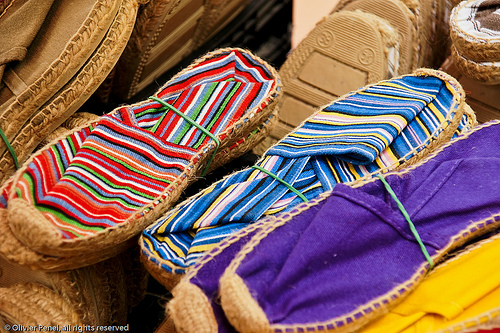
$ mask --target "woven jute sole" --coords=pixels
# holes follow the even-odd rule
[[[82,323],[78,315],[66,301],[62,297],[52,290],[44,286],[33,283],[23,283],[7,288],[0,288],[0,322],[3,320],[5,324],[2,328],[15,325],[31,325],[37,327],[40,325],[50,326],[61,325],[81,325]],[[10,329],[1,331],[3,332],[11,331]]]
[[[334,10],[336,12],[341,11],[350,11],[359,10],[376,15],[386,20],[397,30],[399,37],[399,74],[406,74],[410,73],[417,68],[418,60],[419,39],[417,28],[418,27],[416,15],[400,0],[341,0]]]
[[[42,254],[59,257],[84,256],[90,257],[97,256],[101,253],[118,253],[122,251],[122,244],[141,232],[148,225],[158,218],[164,210],[168,209],[177,199],[186,186],[204,171],[205,166],[216,148],[216,144],[213,140],[200,147],[182,173],[164,190],[160,196],[133,214],[125,221],[114,227],[105,229],[89,236],[72,239],[63,239],[53,225],[45,219],[41,212],[21,199],[10,198],[8,208],[8,216],[9,226],[19,240],[33,250]],[[253,55],[257,61],[268,67],[269,72],[277,80],[273,90],[253,109],[248,111],[240,118],[218,135],[224,137],[218,149],[223,150],[235,144],[268,119],[281,96],[281,85],[278,78],[278,73],[271,67]],[[221,49],[210,53],[199,59],[176,76],[172,80],[185,73],[198,64],[203,62],[207,59],[223,54],[228,54],[236,49]],[[14,186],[26,168],[36,155],[33,155],[17,173],[13,181]],[[46,146],[40,153],[50,147]],[[118,112],[119,108],[111,113]],[[247,53],[242,49],[238,51]],[[135,105],[143,105],[139,103]]]
[[[69,132],[74,128],[79,127],[89,122],[97,122],[100,117],[94,114],[86,112],[77,112],[72,115],[57,128],[54,130],[40,142],[39,146],[42,148],[46,145],[62,136],[67,135],[65,134]]]
[[[450,34],[452,42],[456,49],[463,57],[475,62],[491,62],[500,61],[500,35],[494,36],[492,34],[491,38],[481,38],[466,31],[461,28],[458,23],[459,12],[466,10],[465,7],[470,6],[472,2],[477,2],[477,0],[471,1],[464,1],[454,8],[451,15],[449,24],[450,26]]]
[[[171,1],[157,0],[151,0],[140,9],[135,27],[129,42],[117,66],[116,78],[113,83],[112,92],[123,100],[128,100],[182,60],[203,44],[218,31],[224,27],[229,21],[243,9],[248,0],[175,0]]]
[[[391,48],[398,48],[398,37],[396,31],[384,20],[372,14],[358,12],[342,11],[330,15],[317,24],[315,28],[291,53],[279,71],[283,81],[284,88],[284,96],[280,105],[280,111],[279,122],[276,128],[257,150],[264,151],[284,136],[314,112],[317,107],[327,104],[339,96],[369,84],[388,78],[389,71],[387,58]]]
[[[455,64],[461,73],[481,83],[489,85],[496,85],[500,84],[500,62],[493,63],[489,62],[477,62],[467,58],[458,52],[454,45],[452,45],[451,50],[451,55]]]
[[[95,51],[90,58],[77,73],[57,92],[52,92],[52,97],[41,106],[33,102],[32,107],[14,104],[2,115],[8,124],[5,131],[20,163],[25,161],[39,143],[82,105],[105,79],[114,66],[124,49],[133,27],[138,7],[137,1],[132,0],[122,0],[111,25]],[[2,141],[0,153],[0,183],[4,182],[15,170],[14,160]],[[78,64],[78,58],[72,58],[71,53],[66,55],[68,66]],[[48,79],[44,76],[42,81],[37,88],[44,91],[49,82],[44,82]],[[52,78],[58,75],[58,71],[54,68],[45,76]],[[19,123],[13,119],[25,120],[25,123]],[[30,91],[29,98],[37,94]],[[31,112],[26,115],[27,109]]]
[[[28,268],[33,270],[52,271],[57,271],[74,269],[105,260],[137,244],[137,238],[134,237],[120,244],[116,244],[114,247],[93,253],[85,253],[81,255],[66,257],[61,257],[49,256],[39,253],[28,247],[18,240],[8,225],[7,220],[7,211],[0,208],[0,255],[2,255],[11,262]],[[214,161],[210,167],[210,171],[242,155],[264,139],[274,127],[277,122],[277,109],[275,109],[266,122],[260,126],[249,136],[241,139],[232,146],[218,152]],[[95,120],[93,116],[84,115],[73,117],[66,121],[65,125],[69,126],[73,123],[77,122],[83,127],[88,127],[88,123],[83,124],[79,123],[82,119],[88,119]],[[68,135],[73,131],[69,131],[62,134],[62,138]],[[154,271],[155,267],[147,267]],[[54,142],[59,141],[56,138]],[[191,181],[195,181],[194,177]]]
[[[140,8],[137,18],[136,23],[123,55],[120,58],[116,68],[116,74],[112,89],[113,93],[118,96],[123,100],[128,100],[144,87],[139,87],[140,82],[143,81],[145,86],[153,81],[154,77],[149,80],[143,79],[143,73],[154,47],[161,38],[163,29],[167,31],[171,34],[176,27],[169,29],[168,22],[177,15],[183,16],[181,22],[187,22],[187,25],[195,24],[190,19],[192,13],[183,14],[178,12],[190,1],[183,0],[167,1],[152,0]],[[197,12],[202,3],[191,8],[192,12]]]
[[[475,112],[478,122],[483,123],[495,119],[500,119],[500,108],[498,92],[500,91],[500,85],[485,85],[461,73],[458,69],[450,56],[442,65],[441,70],[445,71],[457,79],[467,93],[467,102]]]
[[[90,325],[126,324],[128,314],[131,308],[139,303],[145,294],[147,283],[147,274],[139,261],[138,249],[134,248],[117,256],[98,264],[79,269],[52,273],[34,271],[9,263],[0,257],[0,269],[3,273],[0,279],[0,316],[4,315],[16,324],[30,324],[29,316],[34,316],[35,324],[54,323],[61,325],[84,323]],[[36,306],[40,303],[48,304],[49,310]],[[31,299],[23,299],[28,291]]]

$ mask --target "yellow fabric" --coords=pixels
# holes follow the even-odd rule
[[[487,241],[483,241],[479,245],[436,267],[413,292],[389,313],[364,327],[360,332],[367,333],[373,333],[377,332],[390,333],[402,332],[407,333],[439,332],[443,331],[456,332],[462,331],[466,327],[476,327],[480,324],[493,319],[500,320],[500,234]]]

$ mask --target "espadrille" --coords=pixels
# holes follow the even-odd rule
[[[69,270],[87,266],[96,262],[104,260],[111,257],[116,253],[117,249],[113,247],[93,254],[89,253],[67,257],[62,257],[46,255],[35,251],[24,244],[14,235],[7,222],[7,213],[6,208],[12,182],[8,181],[0,188],[0,254],[12,263],[26,267],[33,270],[54,271]],[[212,163],[215,165],[222,165],[229,162],[244,151],[248,151],[267,136],[277,121],[277,110],[275,109],[267,121],[247,137],[240,140],[232,146],[222,150],[217,155],[217,161]],[[91,119],[95,121],[94,117],[82,116],[77,113],[66,121],[63,125],[69,126],[84,119]],[[124,243],[120,244],[120,248],[127,248],[137,244],[137,237],[132,237]],[[59,136],[64,137],[71,134],[72,130]],[[59,138],[53,141],[58,141]]]
[[[157,0],[150,0],[147,4],[141,7],[134,30],[125,51],[117,64],[115,77],[110,92],[124,101],[131,98],[202,45],[221,29],[236,15],[242,10],[249,0],[177,0],[173,1]]]
[[[450,20],[450,31],[453,44],[452,51],[453,58],[461,72],[470,77],[484,83],[491,84],[500,84],[500,25],[499,21],[500,13],[500,1],[490,0],[471,0],[464,1],[454,8]]]
[[[408,330],[415,332],[474,332],[481,328],[484,329],[489,328],[500,327],[500,270],[498,258],[500,251],[500,235],[496,234],[484,240],[473,244],[461,250],[457,255],[437,266],[410,295],[388,313],[367,325],[359,331],[366,333],[384,332],[389,333],[396,333]]]
[[[452,6],[445,0],[427,0],[417,1],[395,0],[378,0],[374,1],[364,0],[342,0],[333,11],[348,10],[359,10],[374,14],[388,21],[393,27],[397,29],[400,40],[400,49],[399,74],[407,74],[418,68],[424,67],[437,68],[444,59],[447,51],[448,27],[447,23]]]
[[[298,205],[292,211],[263,219],[253,231],[241,230],[237,237],[224,242],[197,263],[197,272],[191,273],[173,291],[174,298],[168,306],[177,326],[188,332],[189,320],[212,325],[208,332],[215,328],[225,332],[228,322],[239,332],[256,332],[321,331],[344,332],[357,330],[367,323],[381,316],[415,290],[431,267],[436,267],[446,254],[481,235],[500,227],[500,195],[494,191],[499,181],[497,175],[499,168],[496,162],[500,155],[496,142],[500,129],[500,122],[496,121],[473,130],[444,145],[424,160],[405,169],[354,183],[350,187],[339,183],[330,193],[324,193],[309,202]],[[209,288],[219,276],[219,287],[215,293]]]
[[[15,175],[8,202],[8,222],[11,230],[20,241],[35,252],[58,257],[86,257],[99,261],[104,259],[101,255],[121,252],[129,240],[173,204],[185,187],[199,175],[227,159],[236,157],[249,147],[241,142],[269,118],[280,95],[280,84],[276,71],[265,62],[246,51],[238,49],[221,49],[205,55],[173,78],[149,100],[129,106],[121,107],[104,116],[95,124],[89,124],[36,153]],[[25,181],[34,186],[25,193]]]
[[[374,15],[357,11],[341,11],[324,18],[290,54],[280,69],[280,75],[283,81],[284,89],[284,95],[280,107],[280,120],[275,130],[271,133],[271,137],[267,139],[254,151],[261,154],[274,143],[282,138],[309,116],[314,113],[315,108],[329,103],[336,98],[366,85],[396,76],[398,72],[399,60],[399,47],[397,31],[385,20]]]
[[[454,77],[459,81],[463,88],[467,93],[467,104],[473,109],[479,123],[484,123],[494,119],[500,119],[500,100],[498,92],[500,91],[500,85],[490,85],[482,83],[462,73],[457,67],[451,55],[442,65],[440,69]]]
[[[77,10],[67,2],[55,0],[50,9],[38,33],[35,37],[22,61],[10,63],[5,68],[0,86],[0,128],[4,137],[0,144],[0,182],[4,181],[15,171],[16,167],[25,161],[41,140],[78,109],[106,77],[115,64],[124,48],[134,25],[138,4],[136,0],[86,0],[80,3]],[[13,3],[3,14],[2,20],[10,18],[11,11],[15,12],[17,1]]]
[[[256,165],[229,176],[174,207],[141,234],[142,259],[151,274],[168,288],[172,287],[186,270],[199,258],[219,241],[263,216],[290,210],[296,205],[332,188],[338,183],[348,183],[357,179],[370,177],[376,173],[395,169],[414,162],[460,132],[469,129],[475,121],[464,101],[464,92],[456,80],[443,72],[427,70],[420,70],[415,73],[370,85],[347,95],[326,106],[308,119],[292,133],[266,152]]]
[[[417,34],[421,32],[418,26],[417,17],[416,13],[409,8],[405,3],[399,0],[377,0],[373,1],[367,0],[343,0],[335,7],[334,12],[360,10],[364,12],[373,14],[387,21],[397,31],[399,39],[399,61],[398,72],[401,74],[407,74],[412,72],[416,69],[422,67],[426,67],[423,63],[424,57],[420,57],[419,46],[420,38]]]

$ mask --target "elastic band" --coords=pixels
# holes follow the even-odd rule
[[[253,165],[252,168],[254,168],[263,172],[282,183],[283,184],[289,189],[302,199],[305,202],[309,202],[309,200],[300,192],[291,185],[285,181],[269,171],[259,166],[255,165]]]
[[[220,142],[216,136],[200,125],[198,124],[193,120],[171,105],[160,99],[156,97],[153,96],[149,98],[161,104],[165,107],[173,111],[193,126],[194,126],[200,130],[205,134],[211,138],[215,142],[216,146],[215,150],[208,162],[202,174],[203,177],[208,171],[209,167],[213,160],[217,152],[220,145]]]
[[[375,176],[380,179],[388,192],[395,201],[400,210],[408,223],[410,228],[422,251],[426,259],[429,262],[431,270],[434,265],[433,261],[423,243],[412,221],[411,220],[409,215],[400,201],[390,186],[382,175],[378,174]]]
[[[2,130],[0,128],[0,135],[8,149],[10,153],[11,154],[15,164],[15,168],[18,169],[19,169],[19,164],[16,153],[15,152],[13,148],[10,144],[7,138]]]

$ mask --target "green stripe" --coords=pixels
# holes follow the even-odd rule
[[[211,84],[208,90],[190,117],[193,121],[195,121],[201,111],[211,97],[214,91],[217,87],[219,83],[215,82]],[[192,127],[189,123],[186,123],[178,136],[174,141],[174,143],[179,144],[188,130]]]
[[[58,166],[61,171],[61,175],[62,173],[63,175],[66,170],[66,167],[64,167],[61,156],[58,149],[56,145],[55,145],[50,148],[54,153],[56,160],[56,162]],[[69,160],[68,163],[70,162]]]
[[[68,142],[71,148],[71,149],[73,156],[76,155],[77,151],[77,149],[76,149],[72,139],[71,140],[71,136],[68,136],[66,139]]]
[[[155,198],[155,196],[149,196],[143,193],[133,189],[126,186],[117,186],[117,184],[112,183],[106,178],[99,173],[91,169],[87,166],[83,165],[79,163],[72,163],[72,166],[77,166],[85,170],[101,180],[111,187],[115,189],[123,189],[151,200]],[[70,176],[76,180],[78,179],[73,177],[75,176]],[[80,181],[77,182],[80,183]]]
[[[203,172],[202,171],[202,176],[204,176],[208,171],[209,167],[215,156],[219,148],[220,144],[220,142],[218,138],[204,127],[197,123],[186,115],[181,112],[174,107],[170,105],[164,101],[156,97],[153,96],[149,98],[153,100],[154,100],[161,104],[166,108],[168,108],[173,111],[177,114],[182,117],[193,126],[197,127],[199,129],[204,133],[210,137],[215,142],[216,146],[214,150],[214,152],[211,156]]]
[[[161,112],[161,110],[156,108],[149,108],[139,113],[135,114],[135,118],[139,118],[143,116],[148,114],[152,114]]]
[[[72,175],[65,175],[65,179],[71,179],[73,180],[80,185],[84,187],[87,191],[91,193],[96,197],[104,201],[113,202],[113,201],[117,201],[121,203],[126,207],[135,209],[141,206],[136,206],[129,203],[118,197],[110,198],[103,196],[97,192],[94,188],[85,183],[81,182],[78,178]],[[151,199],[153,198],[149,198],[147,199]]]
[[[91,147],[83,146],[81,147],[87,149],[88,149],[93,151],[108,158],[109,159],[125,167],[125,168],[134,172],[142,175],[148,178],[157,180],[168,183],[170,185],[171,181],[156,177],[149,174],[141,171],[132,167],[125,162],[120,160],[116,159],[108,154],[105,153],[97,149]]]
[[[69,218],[64,214],[61,212],[42,205],[36,205],[37,209],[42,212],[49,213],[55,216],[60,220],[66,223],[80,228],[86,230],[94,230],[98,231],[103,229],[106,227],[102,227],[90,226],[84,225],[75,220]],[[61,229],[70,232],[78,236],[82,236],[79,234],[75,234],[75,232],[70,230],[65,229],[59,226],[56,228]]]
[[[211,121],[205,129],[210,130],[214,124],[218,119],[225,109],[225,108],[231,99],[235,94],[241,85],[242,83],[237,81],[231,91],[226,97],[223,103],[222,104],[219,108],[217,114],[213,117]],[[206,137],[206,135],[201,135],[199,139],[196,144],[193,145],[193,148],[197,149],[203,142]]]

